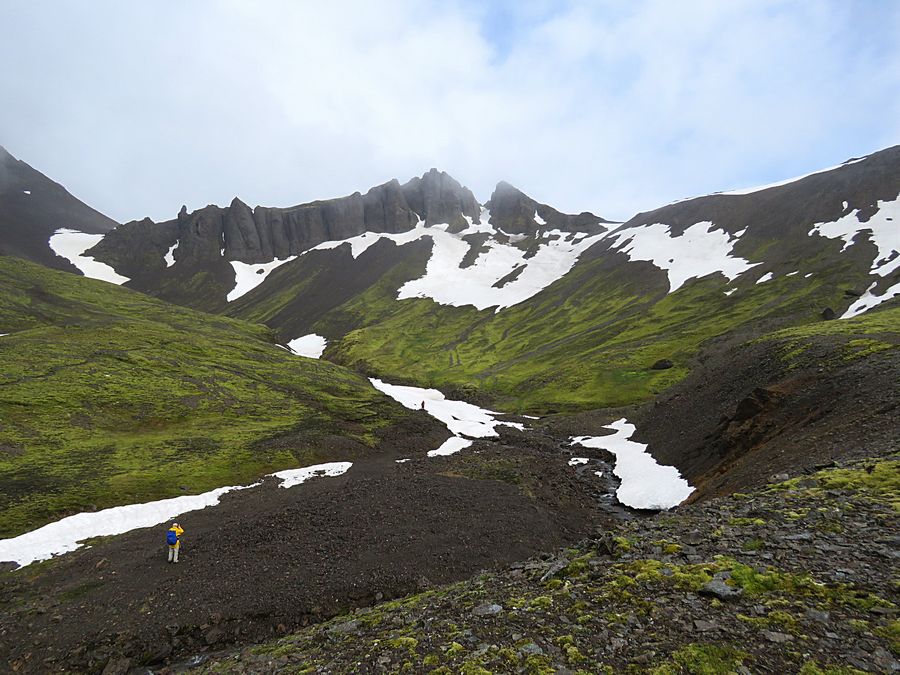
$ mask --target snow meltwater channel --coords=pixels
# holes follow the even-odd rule
[[[246,489],[260,485],[255,483],[247,486],[227,486],[197,495],[188,495],[146,503],[127,505],[73,515],[14,538],[0,540],[0,562],[12,561],[23,567],[27,565],[78,549],[83,541],[89,538],[122,534],[137,529],[158,525],[186,513],[218,504],[221,496],[229,492]],[[334,462],[282,471],[270,475],[281,481],[280,487],[289,488],[302,483],[315,476],[336,476],[344,473],[353,465],[349,462]]]

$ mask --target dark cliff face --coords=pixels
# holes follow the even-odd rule
[[[533,235],[539,230],[557,229],[569,232],[579,232],[598,233],[608,229],[603,225],[610,222],[587,212],[576,215],[563,214],[549,206],[535,201],[513,186],[505,182],[499,182],[486,206],[490,210],[492,226],[510,234],[520,234]]]
[[[64,188],[22,161],[17,159],[0,146],[0,255],[10,255],[25,258],[52,267],[81,274],[68,261],[55,255],[48,245],[48,239],[58,228],[69,228],[92,234],[106,233],[116,227],[117,223],[78,200]]]
[[[195,265],[219,258],[250,263],[261,263],[298,254],[326,241],[341,240],[369,232],[399,233],[413,228],[420,218],[428,225],[445,222],[454,225],[464,221],[463,215],[478,221],[480,208],[472,192],[445,173],[433,170],[402,185],[396,180],[372,188],[365,194],[355,193],[347,197],[318,201],[287,208],[257,207],[253,210],[236,197],[228,207],[208,206],[189,214],[183,209],[176,220],[156,224],[146,220],[128,224],[109,234],[91,253],[131,277],[138,277],[148,268],[163,269],[162,259],[169,247],[179,242],[174,254],[175,262],[190,261]]]
[[[452,229],[458,228],[464,229],[465,224],[463,216],[467,216],[475,222],[480,222],[480,207],[473,194],[445,172],[439,172],[434,168],[419,178],[414,178],[402,186],[401,190],[409,206],[428,226],[438,223],[449,223]]]
[[[225,295],[234,286],[234,273],[228,261],[259,263],[295,256],[323,242],[347,239],[368,232],[400,233],[410,230],[421,220],[428,224],[449,223],[451,228],[464,229],[467,217],[478,223],[481,209],[472,192],[445,173],[433,170],[402,185],[396,180],[372,188],[367,192],[285,208],[259,207],[252,209],[236,197],[227,208],[211,205],[190,213],[184,207],[174,220],[158,223],[146,219],[125,224],[112,231],[88,253],[132,279],[128,286],[177,303],[210,311],[219,311],[226,306]],[[165,255],[173,247],[174,264],[166,266]]]

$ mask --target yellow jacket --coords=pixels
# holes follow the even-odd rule
[[[174,531],[179,540],[174,546],[177,547],[180,545],[180,538],[184,531],[180,526],[175,525],[168,529],[170,531]]]

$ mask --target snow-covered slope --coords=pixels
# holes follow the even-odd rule
[[[442,305],[455,306],[471,305],[480,310],[493,307],[498,311],[527,300],[566,274],[584,251],[602,238],[603,234],[568,232],[553,229],[538,232],[536,245],[527,249],[514,245],[526,239],[525,235],[509,235],[495,228],[490,221],[490,211],[483,209],[479,224],[467,218],[468,228],[458,232],[448,232],[449,224],[438,224],[428,227],[421,221],[411,230],[398,234],[368,232],[350,239],[320,243],[313,250],[328,250],[344,245],[350,245],[353,257],[357,258],[379,240],[387,239],[401,246],[425,237],[433,241],[432,253],[424,275],[403,285],[398,292],[397,299],[429,298]],[[472,264],[464,265],[477,243],[466,239],[474,235],[487,235]]]

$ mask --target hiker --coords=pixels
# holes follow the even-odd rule
[[[182,527],[176,522],[174,522],[167,532],[166,540],[169,548],[168,555],[168,562],[178,563],[178,558],[180,546],[180,538],[184,531]]]
[[[425,401],[423,400],[421,404],[421,410],[426,410]]]

